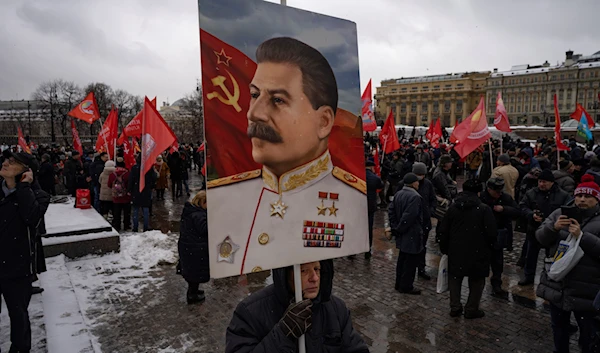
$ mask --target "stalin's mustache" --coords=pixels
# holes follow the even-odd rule
[[[273,143],[278,144],[283,142],[281,135],[276,132],[272,127],[266,124],[262,123],[253,123],[248,125],[247,134],[249,138],[256,138],[267,141]]]

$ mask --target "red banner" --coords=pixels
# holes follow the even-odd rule
[[[162,117],[146,96],[144,106],[142,113],[142,142],[140,174],[139,191],[142,192],[145,186],[145,174],[153,167],[156,157],[176,142],[175,136]]]
[[[394,119],[392,111],[390,110],[389,114],[381,130],[379,137],[381,145],[383,149],[383,154],[388,154],[400,149],[400,144],[398,140],[396,130],[395,131]]]
[[[77,151],[78,151],[80,155],[83,155],[83,150],[81,141],[74,120],[75,119],[71,119],[71,128],[73,139],[73,148]]]
[[[131,169],[132,166],[136,164],[135,163],[134,149],[131,142],[129,138],[126,138],[122,143],[124,155],[124,162],[126,166],[127,169]]]
[[[437,148],[439,147],[439,142],[442,136],[442,134],[441,119],[438,118],[432,130],[430,137],[430,143],[432,147]]]
[[[114,159],[114,153],[115,145],[118,134],[118,113],[117,109],[113,106],[103,126],[101,131],[99,132],[95,147],[97,152],[107,152],[110,159]]]
[[[475,110],[460,124],[454,130],[453,134],[459,142],[454,148],[461,158],[463,158],[467,156],[487,140],[491,138],[491,134],[488,127],[484,104],[484,98],[481,97],[479,104]]]
[[[498,93],[496,105],[496,110],[495,114],[494,125],[499,131],[506,132],[511,132],[509,119],[500,93],[499,91]]]
[[[372,101],[372,81],[370,80],[361,97],[362,103],[362,111],[361,113],[362,117],[363,131],[375,131],[377,127],[376,121],[375,121],[373,112]]]
[[[90,92],[82,102],[80,103],[67,114],[70,116],[79,119],[91,124],[97,120],[100,119],[100,115],[97,103],[93,92]]]
[[[555,140],[557,148],[557,150],[562,151],[567,151],[571,149],[563,143],[562,140],[560,131],[561,129],[561,121],[557,100],[557,95],[555,94],[553,98],[555,115]]]
[[[29,154],[31,154],[31,151],[23,135],[23,133],[20,127],[18,127],[18,144],[21,148],[23,152],[25,152]]]

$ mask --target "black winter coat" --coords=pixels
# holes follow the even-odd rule
[[[595,209],[586,210],[589,216],[583,218],[582,236],[579,246],[584,252],[584,256],[566,276],[561,282],[555,282],[549,278],[544,267],[540,279],[540,284],[537,289],[537,295],[545,299],[565,311],[585,311],[594,312],[593,302],[600,289],[600,208],[596,207]],[[554,224],[562,212],[559,208],[548,217],[536,232],[536,239],[545,247],[550,248],[550,254],[555,254],[560,241],[566,239],[569,234],[567,230],[554,231]]]
[[[187,202],[184,207],[181,218],[180,233],[178,244],[178,248],[182,273],[185,280],[189,282],[202,283],[208,282],[210,278],[209,259],[207,217],[207,211],[201,207],[194,207],[191,203]]]
[[[290,267],[273,270],[273,284],[252,294],[239,303],[234,313],[226,333],[226,353],[290,353],[297,352],[297,340],[284,335],[279,323],[294,296],[288,285],[288,275],[291,271]],[[350,313],[344,302],[332,294],[333,264],[332,260],[323,260],[321,264],[320,294],[313,300],[312,315],[312,326],[306,334],[306,353],[368,353],[369,349],[361,337],[353,328]]]
[[[52,165],[49,161],[43,161],[40,166],[37,179],[39,183],[41,188],[46,192],[50,194],[55,194],[54,189],[55,191],[55,174],[54,169]]]
[[[541,223],[539,222],[535,222],[533,218],[534,210],[540,210],[543,214],[544,219],[548,217],[553,211],[568,203],[571,198],[569,194],[563,190],[555,183],[549,191],[541,191],[539,187],[535,187],[527,192],[521,201],[520,206],[523,214],[528,222],[527,229],[527,233],[533,235],[534,233]]]
[[[383,189],[384,185],[381,179],[373,172],[369,169],[367,169],[366,172],[367,196],[368,204],[368,212],[371,213],[377,211],[377,189]]]
[[[456,277],[486,278],[489,274],[491,251],[496,242],[497,233],[496,222],[492,211],[487,205],[483,204],[476,194],[468,192],[460,193],[455,201],[449,208],[437,229],[437,235],[442,253],[448,255],[448,275]]]
[[[513,200],[511,196],[503,192],[498,199],[493,199],[486,189],[481,194],[480,198],[483,203],[487,205],[492,209],[496,221],[497,229],[507,229],[512,228],[512,221],[515,220],[521,216],[521,211],[517,203]],[[493,210],[493,207],[497,205],[502,206],[504,210],[501,212],[497,212]]]
[[[424,180],[419,181],[419,186],[418,193],[421,195],[423,204],[422,210],[423,212],[423,220],[425,243],[429,232],[432,228],[431,219],[432,216],[435,212],[437,205],[437,200],[434,187],[431,181],[427,179],[422,179]],[[400,190],[404,187],[404,182],[400,182],[397,187],[396,192]]]
[[[37,229],[42,221],[50,199],[49,195],[40,189],[33,190],[29,183],[18,183],[15,191],[6,196],[0,187],[0,279],[10,279],[31,276],[34,272],[33,261]],[[0,185],[4,181],[0,177]]]
[[[92,186],[99,186],[99,177],[102,172],[103,172],[105,163],[98,155],[90,165],[89,168],[89,176],[90,176],[92,180],[91,179]]]
[[[144,188],[141,193],[139,190],[140,174],[140,166],[141,165],[137,164],[132,167],[128,183],[128,189],[132,196],[132,205],[139,207],[151,207],[152,201],[152,192],[155,186],[156,181],[157,177],[153,167],[145,175],[145,184]]]
[[[396,239],[396,247],[402,252],[412,254],[419,254],[423,249],[423,239],[424,229],[423,210],[424,204],[421,195],[414,189],[406,186],[396,193],[388,209],[388,216],[392,233]]]

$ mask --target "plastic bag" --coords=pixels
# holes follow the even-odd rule
[[[575,237],[570,233],[567,239],[560,241],[554,257],[554,261],[550,267],[548,274],[549,278],[555,281],[560,281],[574,268],[584,255],[583,251],[579,245],[583,233],[579,237]]]
[[[448,256],[444,254],[440,260],[438,272],[437,285],[437,293],[442,293],[448,290]]]
[[[76,198],[75,207],[78,208],[83,209],[87,209],[91,208],[91,203],[90,190],[88,189],[77,189],[76,192]]]

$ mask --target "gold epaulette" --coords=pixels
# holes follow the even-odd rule
[[[213,188],[222,186],[236,183],[242,181],[253,179],[259,177],[261,174],[261,169],[257,169],[252,171],[246,172],[231,176],[217,179],[213,180],[207,182],[207,188]]]
[[[356,189],[362,193],[366,194],[367,190],[365,181],[348,172],[347,172],[342,169],[338,167],[334,167],[332,174],[338,179],[342,181],[348,185]]]

